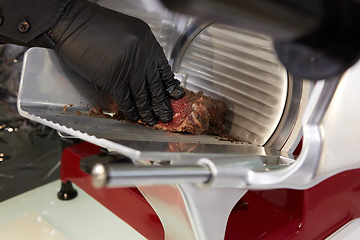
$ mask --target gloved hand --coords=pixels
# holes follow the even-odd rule
[[[149,125],[155,125],[159,119],[166,124],[173,118],[173,112],[168,98],[180,99],[184,94],[179,81],[175,79],[170,67],[161,47],[155,38],[148,25],[140,19],[134,18],[83,0],[73,0],[68,4],[57,24],[47,33],[55,43],[57,51],[69,66],[85,78],[109,91],[113,96],[120,110],[129,120],[136,121],[141,117],[143,121]]]

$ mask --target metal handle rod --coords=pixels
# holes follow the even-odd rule
[[[139,166],[109,165],[106,167],[102,164],[96,164],[92,171],[92,182],[94,187],[129,187],[138,186],[161,185],[179,183],[203,183],[209,181],[211,176],[210,170],[205,167],[196,165],[186,166]]]

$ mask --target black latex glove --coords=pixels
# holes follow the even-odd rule
[[[184,94],[179,81],[175,79],[161,47],[155,38],[148,25],[140,19],[134,18],[83,0],[74,0],[69,3],[59,21],[48,34],[55,43],[58,52],[69,66],[85,78],[109,91],[113,96],[120,110],[129,120],[136,121],[141,117],[143,121],[149,125],[155,125],[159,119],[163,122],[169,122],[174,115],[168,99],[170,97],[177,99],[181,98]]]

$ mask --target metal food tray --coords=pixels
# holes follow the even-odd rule
[[[115,151],[135,160],[152,160],[189,159],[198,159],[202,157],[208,157],[217,158],[227,153],[227,157],[249,154],[254,155],[277,155],[278,153],[265,148],[244,143],[233,143],[226,141],[220,141],[218,137],[213,136],[172,133],[122,121],[107,118],[87,116],[90,108],[100,106],[104,111],[108,108],[112,99],[111,95],[103,90],[98,91],[92,83],[84,79],[68,67],[54,51],[42,48],[30,48],[25,55],[18,99],[18,111],[22,116],[41,123],[62,132],[105,148],[111,151]],[[169,152],[169,146],[177,146],[182,145],[182,149],[178,147],[176,151]],[[62,109],[67,104],[67,110]]]

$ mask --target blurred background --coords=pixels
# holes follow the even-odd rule
[[[16,105],[24,53],[27,49],[24,47],[8,44],[0,45],[0,202],[27,191],[57,179],[59,179],[59,170],[62,147],[60,138],[54,130],[40,124],[21,117],[18,113]]]

